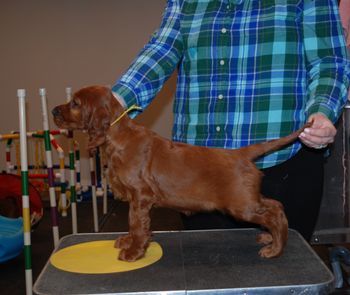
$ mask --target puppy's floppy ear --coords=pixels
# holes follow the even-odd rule
[[[94,112],[93,117],[89,125],[88,131],[89,135],[89,139],[88,148],[90,152],[94,152],[98,146],[99,146],[105,143],[106,139],[106,134],[110,127],[110,114],[106,108],[100,108]]]

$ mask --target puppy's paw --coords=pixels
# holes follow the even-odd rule
[[[145,251],[141,249],[136,249],[131,248],[127,249],[123,249],[120,251],[118,259],[123,261],[132,262],[137,260],[143,257],[145,253]]]
[[[273,239],[271,234],[267,232],[262,232],[258,234],[256,238],[256,242],[259,244],[267,245],[272,243]]]
[[[282,253],[282,249],[272,244],[270,244],[264,247],[259,251],[259,255],[263,258],[271,258],[280,256]]]
[[[131,235],[126,235],[119,237],[115,240],[114,247],[117,248],[122,249],[126,249],[130,248],[131,244],[132,244],[133,240]]]

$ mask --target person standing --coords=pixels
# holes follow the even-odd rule
[[[262,194],[281,201],[284,206],[290,227],[299,231],[307,241],[311,237],[317,218],[322,195],[324,150],[334,139],[336,132],[334,124],[342,113],[350,78],[350,68],[336,0],[303,0],[299,1],[279,0],[168,0],[160,26],[129,67],[112,88],[115,97],[126,107],[136,104],[145,110],[173,72],[177,70],[177,85],[174,104],[173,140],[206,147],[233,149],[287,135],[301,127],[305,122],[313,120],[313,125],[302,133],[299,141],[283,149],[260,158],[255,162],[263,172]],[[212,213],[200,213],[183,219],[185,228],[192,229],[223,228],[239,226],[235,220],[218,212]],[[129,117],[135,117],[138,112],[132,112]]]

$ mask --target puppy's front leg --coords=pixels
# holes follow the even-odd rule
[[[119,240],[123,247],[119,255],[118,259],[126,261],[134,261],[138,259],[143,257],[146,250],[149,244],[149,240],[151,235],[150,228],[150,218],[149,214],[152,207],[152,203],[146,199],[134,198],[129,204],[129,234]]]

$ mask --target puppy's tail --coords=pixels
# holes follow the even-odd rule
[[[272,152],[282,148],[283,147],[291,143],[297,139],[299,135],[303,132],[305,128],[312,126],[313,122],[313,121],[307,123],[302,127],[296,131],[285,137],[264,142],[250,145],[243,148],[242,149],[250,160],[253,160],[261,156]]]

